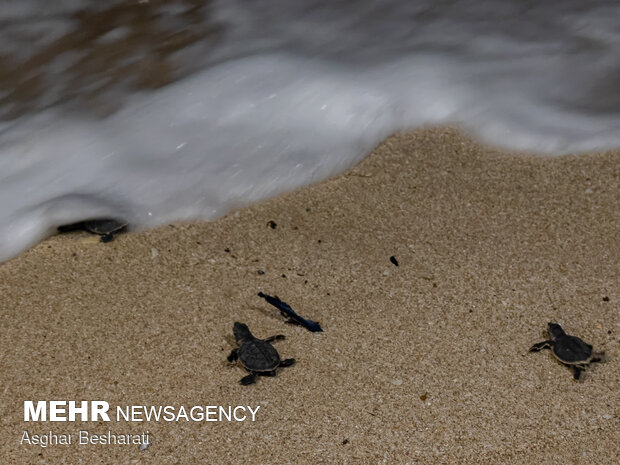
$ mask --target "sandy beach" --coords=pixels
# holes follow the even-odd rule
[[[358,166],[341,176],[232,213],[210,223],[165,226],[152,231],[124,234],[106,245],[84,231],[55,236],[0,266],[2,349],[0,355],[0,456],[5,464],[322,464],[481,464],[613,464],[620,455],[620,152],[549,158],[507,153],[480,145],[455,129],[437,128],[391,136]],[[111,406],[260,406],[253,421],[197,421],[23,422],[26,400],[104,400]],[[274,343],[283,358],[294,357],[298,363],[248,387],[238,384],[245,371],[225,359],[235,346],[231,331],[235,320],[246,323],[258,338],[284,333],[286,340]],[[591,365],[580,382],[548,352],[528,353],[529,346],[544,339],[543,331],[550,320],[609,354],[607,363]],[[303,316],[320,322],[325,332],[314,333],[287,323],[277,311],[256,295],[259,291],[278,296]],[[149,434],[151,445],[144,451],[137,445],[76,445],[80,429],[93,434]],[[72,445],[21,444],[24,434],[72,434]]]

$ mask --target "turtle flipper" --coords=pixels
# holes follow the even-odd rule
[[[112,232],[102,235],[100,240],[102,243],[106,243],[110,242],[114,240],[114,234]]]
[[[591,363],[595,363],[600,362],[605,363],[607,360],[605,352],[596,352],[592,354],[592,356]]]
[[[288,367],[294,365],[296,362],[296,360],[292,358],[288,359],[286,359],[280,362],[279,367]]]
[[[265,339],[265,343],[266,342],[270,343],[275,341],[284,340],[286,336],[282,335],[276,335]]]
[[[574,373],[573,377],[575,381],[579,381],[582,373],[584,370],[584,368],[580,366],[576,365],[573,366]]]
[[[238,349],[233,349],[230,354],[227,358],[228,362],[233,362],[237,360],[238,358]]]
[[[276,371],[274,370],[272,371],[263,372],[257,373],[261,376],[274,377],[276,376]]]
[[[543,349],[548,348],[548,349],[552,348],[555,342],[552,340],[548,340],[537,343],[530,347],[529,352],[537,352]]]
[[[243,385],[250,385],[255,383],[256,381],[257,376],[256,373],[252,373],[249,375],[244,377],[240,380],[240,384]]]

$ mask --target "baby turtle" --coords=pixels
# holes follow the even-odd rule
[[[255,383],[257,376],[276,376],[276,369],[280,367],[287,367],[295,364],[295,359],[289,359],[281,360],[277,350],[272,346],[271,342],[285,339],[284,335],[278,335],[262,340],[253,336],[247,325],[235,321],[233,331],[237,343],[240,347],[232,351],[228,357],[228,362],[239,361],[250,374],[239,381],[243,385],[249,385]]]
[[[61,232],[65,232],[77,230],[85,230],[94,234],[97,234],[101,236],[101,242],[107,243],[114,239],[114,235],[122,232],[127,227],[127,223],[125,221],[108,218],[98,219],[89,220],[68,225],[61,226],[57,229]]]
[[[537,352],[543,349],[547,348],[551,349],[554,356],[562,363],[573,368],[574,372],[574,379],[579,380],[582,372],[588,364],[595,362],[601,362],[604,358],[604,352],[593,352],[593,346],[586,343],[580,338],[566,334],[560,325],[552,322],[548,323],[547,332],[551,339],[533,345],[529,350],[531,352]]]
[[[90,232],[101,236],[101,242],[109,242],[114,239],[114,235],[119,233],[126,228],[127,224],[126,222],[120,221],[113,219],[95,219],[95,220],[84,221],[84,228]]]

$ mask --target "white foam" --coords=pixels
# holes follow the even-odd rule
[[[505,147],[554,154],[620,147],[620,40],[614,17],[620,17],[620,7],[613,2],[590,2],[586,11],[583,2],[566,1],[528,11],[517,1],[456,1],[447,3],[367,0],[344,5],[322,2],[277,0],[249,2],[229,0],[214,3],[214,17],[224,28],[224,38],[200,61],[201,72],[155,92],[127,95],[122,109],[104,119],[94,121],[57,106],[0,126],[0,261],[11,257],[53,232],[59,224],[100,216],[124,217],[137,227],[150,227],[173,221],[214,218],[234,209],[339,173],[357,162],[384,138],[396,130],[432,124],[460,124],[487,141]]]

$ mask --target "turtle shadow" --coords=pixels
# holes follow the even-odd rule
[[[231,349],[238,347],[237,343],[233,335],[227,335],[225,336],[224,337],[225,341],[228,343]]]
[[[279,321],[284,323],[288,323],[286,321],[279,311],[275,311],[254,305],[248,305],[249,310],[255,310],[261,313],[263,316],[271,318]]]

